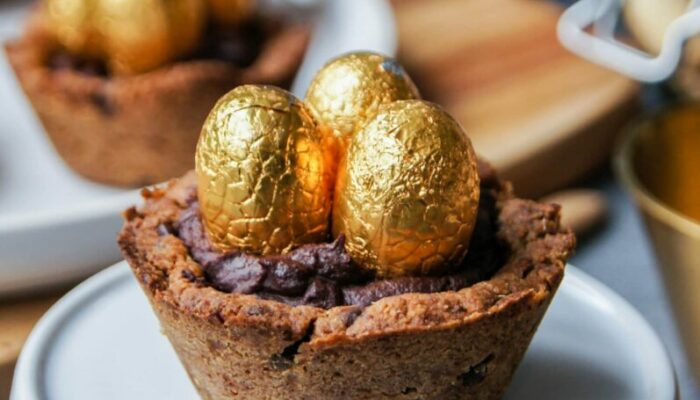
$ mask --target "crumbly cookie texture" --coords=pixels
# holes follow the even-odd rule
[[[125,212],[126,223],[118,239],[125,256],[160,320],[162,329],[173,345],[201,396],[209,399],[499,399],[504,392],[563,276],[565,263],[575,244],[573,235],[559,227],[559,207],[513,198],[509,185],[501,184],[497,192],[500,229],[497,236],[510,248],[510,258],[492,278],[458,291],[424,294],[411,293],[384,298],[367,306],[343,306],[326,309],[309,306],[292,306],[252,295],[223,293],[206,284],[203,268],[190,257],[188,249],[171,230],[186,206],[196,178],[190,174],[160,190],[144,192],[145,205]],[[480,165],[482,180],[490,179],[491,169]]]

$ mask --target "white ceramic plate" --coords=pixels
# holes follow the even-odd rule
[[[59,301],[39,322],[27,341],[16,368],[11,400],[175,399],[196,399],[197,395],[168,342],[159,332],[158,324],[145,297],[138,286],[126,264],[122,262],[90,278]],[[559,399],[634,400],[644,399],[669,400],[676,398],[676,388],[673,370],[663,345],[645,320],[624,300],[605,286],[576,268],[569,266],[566,277],[545,318],[508,392],[506,399],[537,400]]]
[[[65,165],[53,149],[7,62],[4,51],[0,51],[0,277],[0,295],[69,281],[86,276],[97,269],[117,261],[120,257],[115,238],[121,223],[120,212],[138,201],[138,191],[127,191],[93,183],[78,176]],[[295,93],[302,96],[314,72],[331,57],[350,50],[367,49],[393,55],[396,47],[395,28],[391,8],[385,0],[336,0],[325,2],[306,56],[293,87]],[[20,34],[29,2],[14,0],[0,3],[0,43]],[[307,3],[311,1],[276,0],[278,4]]]

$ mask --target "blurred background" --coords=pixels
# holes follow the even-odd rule
[[[672,357],[683,399],[700,399],[700,391],[689,362],[688,351],[684,350],[674,315],[688,321],[687,312],[678,310],[693,298],[677,296],[673,308],[667,291],[684,292],[672,282],[685,281],[700,286],[699,272],[665,276],[661,272],[670,266],[657,256],[635,201],[635,181],[625,186],[613,168],[615,154],[623,165],[619,151],[624,136],[640,130],[638,120],[656,115],[673,116],[674,104],[688,105],[685,114],[695,115],[696,77],[700,70],[695,62],[695,46],[689,46],[677,73],[669,81],[646,85],[586,61],[564,49],[556,37],[556,25],[563,9],[574,1],[524,0],[392,0],[398,43],[397,55],[426,98],[442,105],[463,124],[480,155],[493,163],[506,178],[514,182],[518,195],[560,203],[564,208],[564,222],[577,232],[580,243],[571,263],[604,282],[634,305],[660,334]],[[75,284],[80,274],[58,288],[26,291],[0,297],[0,398],[7,398],[15,360],[22,344],[38,317],[62,294]],[[622,39],[651,53],[659,50],[659,42],[665,27],[688,3],[668,1],[669,8],[651,6],[647,12],[626,11],[625,22],[616,29]],[[125,204],[136,198],[131,190],[79,183],[81,192],[103,196],[123,196]],[[28,1],[0,0],[0,13],[5,21],[25,19]],[[691,203],[700,204],[700,198],[691,194],[699,185],[694,179],[664,178],[658,179],[676,188]],[[700,108],[697,119],[688,117],[677,125],[700,138]],[[686,140],[689,159],[700,153],[699,142]],[[652,193],[680,214],[691,214],[658,193]],[[17,33],[17,28],[2,25],[0,38],[6,39]],[[681,262],[700,271],[700,260],[691,255]],[[687,349],[689,337],[694,337],[694,323],[684,323]],[[695,175],[700,170],[684,164],[677,168]],[[648,162],[652,167],[671,162],[660,157]],[[669,145],[666,151],[674,159],[679,151]],[[0,93],[1,101],[10,102],[8,91]],[[3,225],[0,217],[0,234],[11,230]],[[697,217],[687,217],[691,224],[698,225]],[[11,68],[3,68],[2,74],[11,74]],[[657,6],[667,0],[656,0]],[[17,83],[11,89],[18,93]],[[661,130],[657,123],[652,129]]]

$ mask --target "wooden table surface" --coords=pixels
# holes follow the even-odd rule
[[[38,320],[62,295],[63,291],[58,293],[40,295],[35,297],[10,300],[4,299],[0,301],[0,399],[8,399],[13,372],[16,360],[25,341],[31,330]]]
[[[399,58],[416,82],[424,97],[445,107],[465,128],[479,154],[494,164],[506,178],[512,180],[518,193],[527,196],[540,196],[570,184],[608,160],[609,154],[619,131],[636,109],[639,86],[629,79],[579,58],[562,47],[556,36],[556,25],[563,8],[551,2],[540,0],[394,0],[399,37]]]

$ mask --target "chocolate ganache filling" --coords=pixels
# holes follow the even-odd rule
[[[505,261],[508,251],[497,237],[497,213],[495,195],[498,183],[495,178],[482,176],[480,203],[475,227],[467,255],[461,263],[445,266],[440,275],[378,279],[370,272],[353,263],[344,248],[343,235],[331,242],[304,245],[284,255],[260,256],[237,252],[220,252],[213,247],[204,228],[199,209],[199,204],[194,195],[189,207],[181,213],[176,229],[180,238],[188,248],[193,259],[201,265],[205,271],[206,283],[219,290],[231,293],[251,294],[292,305],[309,305],[324,308],[346,305],[364,306],[385,297],[406,293],[429,293],[458,290],[491,277]]]

